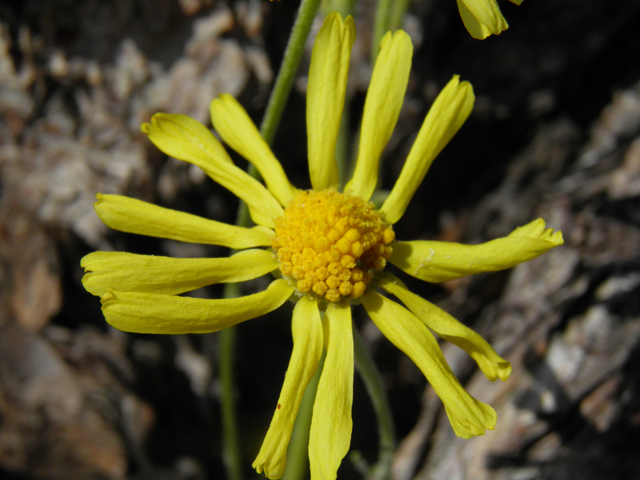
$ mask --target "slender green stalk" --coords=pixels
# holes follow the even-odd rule
[[[271,144],[278,126],[297,72],[307,38],[316,14],[321,4],[321,0],[302,0],[297,18],[294,24],[292,31],[276,81],[274,85],[260,129],[262,136],[267,143]]]
[[[356,367],[364,382],[376,414],[378,426],[379,442],[379,452],[377,464],[369,470],[369,478],[373,480],[388,480],[391,476],[391,467],[396,441],[391,410],[381,377],[367,349],[359,332],[354,327],[353,332],[355,361]]]
[[[229,480],[242,480],[242,460],[240,450],[235,407],[233,370],[235,335],[235,328],[227,328],[219,333],[219,374],[221,390],[221,404],[223,439],[223,461]],[[228,284],[229,288],[225,288],[225,298],[237,297],[239,293],[238,284]]]
[[[271,144],[278,126],[290,92],[314,18],[319,8],[321,0],[303,0],[288,43],[280,70],[273,89],[270,98],[261,126],[261,133],[266,142]],[[240,450],[234,399],[233,358],[235,330],[231,327],[220,332],[220,370],[222,425],[223,429],[223,459],[229,480],[242,480],[242,458]],[[236,224],[240,226],[250,226],[250,219],[246,205],[241,203],[238,211]],[[235,284],[226,284],[223,294],[224,298],[234,298],[239,296],[239,286]],[[248,172],[256,179],[259,175],[256,168],[250,165]],[[306,459],[306,450],[302,456]],[[299,476],[293,478],[303,478]]]
[[[371,64],[374,64],[377,57],[381,40],[384,35],[389,29],[389,20],[391,1],[389,0],[378,0],[375,14],[371,50]]]
[[[287,452],[287,466],[284,474],[281,480],[301,480],[307,477],[307,473],[309,469],[308,448],[311,422],[314,402],[324,362],[324,354],[311,381],[307,387],[299,410],[296,418],[292,435]]]
[[[374,64],[379,51],[379,48],[382,37],[389,31],[394,31],[402,27],[403,18],[409,5],[409,0],[395,0],[392,2],[389,0],[378,0],[375,14],[374,27],[372,38],[371,63]]]
[[[390,14],[389,19],[389,30],[393,31],[402,28],[403,20],[405,14],[411,0],[395,0],[392,5]]]
[[[304,47],[312,26],[313,21],[321,4],[321,0],[302,0],[301,5],[288,42],[280,69],[270,96],[260,128],[261,135],[268,144],[272,143],[285,107],[304,51]],[[244,226],[250,225],[250,217],[246,204],[241,203],[239,208],[237,225]],[[247,171],[252,177],[259,179],[259,174],[254,165],[250,164]]]
[[[339,12],[344,18],[348,15],[353,15],[353,11],[356,0],[324,0],[322,7],[322,11],[327,14],[334,12]]]

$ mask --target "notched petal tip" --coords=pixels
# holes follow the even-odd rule
[[[459,405],[445,405],[445,410],[449,419],[456,436],[465,439],[484,435],[487,430],[494,430],[497,422],[497,415],[495,411],[492,407],[477,400],[469,395],[468,398],[469,402],[465,405],[466,409],[458,408]]]
[[[510,362],[506,361],[502,362],[498,362],[498,370],[496,374],[499,379],[503,381],[507,381],[510,376],[512,372],[512,366]]]
[[[265,477],[269,479],[278,479],[282,477],[284,473],[286,466],[286,460],[283,465],[279,463],[280,464],[272,464],[268,469],[264,463],[258,465],[255,461],[251,466],[256,470],[258,474],[264,473]]]
[[[500,357],[496,354],[490,359],[486,356],[478,352],[468,351],[469,355],[476,361],[480,369],[485,375],[487,379],[493,382],[499,379],[506,382],[512,373],[512,367],[510,363]]]
[[[103,309],[109,306],[109,304],[116,300],[116,296],[113,291],[108,291],[102,295],[100,300]]]
[[[552,228],[546,228],[546,222],[541,218],[539,218],[523,226],[517,228],[507,236],[512,237],[527,237],[547,241],[553,244],[553,246],[558,246],[564,244],[563,236],[561,231],[556,231]]]

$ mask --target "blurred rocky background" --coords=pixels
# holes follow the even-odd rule
[[[442,347],[460,379],[475,396],[497,408],[498,428],[475,440],[455,438],[440,403],[416,367],[384,339],[359,309],[354,316],[383,374],[394,411],[399,442],[392,477],[398,480],[640,479],[640,185],[640,3],[635,0],[592,2],[572,0],[525,1],[520,7],[500,1],[511,29],[481,42],[471,39],[464,29],[453,0],[413,0],[404,23],[415,44],[414,65],[403,113],[385,156],[381,187],[391,188],[431,101],[455,72],[473,84],[477,98],[474,114],[436,161],[396,232],[401,239],[430,238],[476,243],[498,237],[539,216],[564,233],[566,245],[511,271],[480,275],[438,286],[409,282],[411,287],[483,334],[515,367],[508,382],[489,383],[465,354],[446,344]],[[140,132],[140,124],[159,111],[187,114],[207,124],[209,100],[226,91],[238,97],[256,121],[260,121],[299,2],[246,0],[1,0],[0,5],[0,479],[214,479],[226,477],[222,460],[216,335],[168,337],[123,334],[106,326],[97,301],[81,287],[80,257],[98,248],[180,256],[225,255],[224,249],[143,238],[107,230],[91,208],[97,192],[123,194],[223,221],[234,222],[237,202],[194,167],[164,157]],[[268,425],[290,355],[289,307],[237,327],[236,392],[247,478],[258,478],[250,467]],[[273,147],[294,184],[309,187],[303,121],[308,52]],[[350,93],[351,138],[355,140],[368,79],[373,0],[356,1],[357,42],[353,54]],[[375,463],[377,447],[375,418],[361,380],[356,376],[352,450],[364,461]],[[363,478],[348,456],[338,474],[341,479]],[[201,294],[219,297],[219,288]],[[258,279],[246,291],[262,287]]]

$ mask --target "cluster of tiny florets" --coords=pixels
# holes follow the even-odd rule
[[[376,273],[383,270],[392,251],[390,244],[396,237],[392,229],[381,217],[372,204],[352,195],[340,193],[333,189],[319,191],[301,191],[284,210],[284,215],[275,221],[275,234],[272,245],[279,261],[281,274],[292,281],[301,294],[313,294],[330,302],[338,302],[346,297],[356,299],[362,295]]]

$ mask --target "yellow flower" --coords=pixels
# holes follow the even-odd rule
[[[334,155],[344,101],[350,53],[355,37],[354,20],[331,13],[318,34],[312,54],[307,97],[308,152],[312,191],[300,191],[290,184],[280,164],[241,105],[231,95],[223,95],[211,102],[212,123],[225,143],[256,166],[267,187],[237,167],[207,127],[184,115],[157,114],[141,128],[155,145],[167,155],[198,165],[213,179],[247,203],[255,228],[232,226],[117,195],[97,195],[96,212],[107,225],[121,231],[189,242],[219,245],[242,251],[226,259],[182,259],[114,252],[94,252],[83,259],[85,289],[101,298],[106,321],[118,329],[131,332],[175,334],[213,332],[268,313],[292,298],[296,302],[292,320],[294,344],[291,359],[270,428],[253,466],[271,479],[284,474],[286,449],[305,388],[316,370],[324,348],[326,356],[314,406],[309,449],[312,480],[333,479],[349,447],[352,428],[351,412],[354,368],[351,303],[361,303],[384,335],[415,362],[439,395],[457,436],[468,438],[494,428],[497,416],[491,407],[471,397],[458,382],[446,362],[431,330],[468,352],[490,380],[508,378],[512,367],[480,336],[431,303],[411,293],[396,276],[383,272],[388,260],[411,276],[430,282],[441,282],[480,272],[505,269],[538,256],[563,242],[561,232],[553,233],[540,218],[502,238],[474,246],[432,241],[395,241],[393,226],[401,217],[433,160],[463,124],[473,108],[474,96],[471,85],[454,76],[432,105],[392,192],[378,211],[368,202],[376,186],[379,158],[397,122],[408,80],[412,54],[410,38],[403,30],[384,36],[365,103],[356,171],[342,193],[337,191],[338,171]],[[209,300],[178,295],[217,282],[238,282],[255,278],[274,271],[278,277],[262,292],[240,298]],[[378,293],[378,288],[396,297],[404,306]]]
[[[508,28],[508,24],[502,14],[496,0],[456,0],[461,17],[466,28],[473,38],[480,39],[484,39],[492,34],[497,35]],[[519,6],[523,0],[508,0]]]

